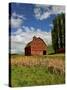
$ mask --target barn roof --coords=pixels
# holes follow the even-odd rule
[[[27,47],[31,46],[32,41],[31,41],[25,46]]]
[[[38,38],[34,36],[33,39],[37,39],[41,40],[47,47],[47,44],[43,41],[44,40],[39,37]],[[33,41],[34,40],[31,41],[27,44],[25,48],[31,46],[31,45]]]

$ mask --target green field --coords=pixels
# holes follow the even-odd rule
[[[47,50],[47,54],[51,54],[54,53],[54,50],[52,46],[53,45],[49,45]]]
[[[38,56],[29,56],[15,55],[11,55],[11,86],[14,87],[28,86],[41,85],[49,85],[60,84],[64,84],[65,82],[65,74],[63,70],[65,66],[65,58],[64,54],[54,54],[56,55],[52,55]],[[49,65],[50,67],[48,70]],[[53,69],[50,68],[53,67]]]

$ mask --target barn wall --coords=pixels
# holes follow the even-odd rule
[[[32,42],[31,49],[33,51],[37,51],[35,50],[40,51],[47,50],[47,48],[46,44],[42,43],[44,42],[39,40],[35,40]]]
[[[30,56],[31,54],[31,47],[26,47],[25,50],[25,55],[26,55]]]
[[[25,51],[25,55],[45,55],[47,51],[47,47],[45,43],[43,42],[44,41],[39,38],[34,37],[30,45],[31,46],[26,47]]]
[[[38,39],[34,39],[31,45],[31,54],[34,55],[44,55],[43,51],[46,51],[47,49],[47,48],[46,44],[42,43],[44,42]]]
[[[43,55],[43,51],[41,51],[37,50],[39,51],[35,50],[30,52],[32,53],[30,54],[35,55]]]

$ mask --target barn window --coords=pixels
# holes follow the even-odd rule
[[[44,49],[43,54],[44,55],[46,55],[46,51]]]

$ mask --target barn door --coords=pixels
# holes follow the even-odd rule
[[[44,55],[46,55],[46,51],[44,49],[43,54]]]

